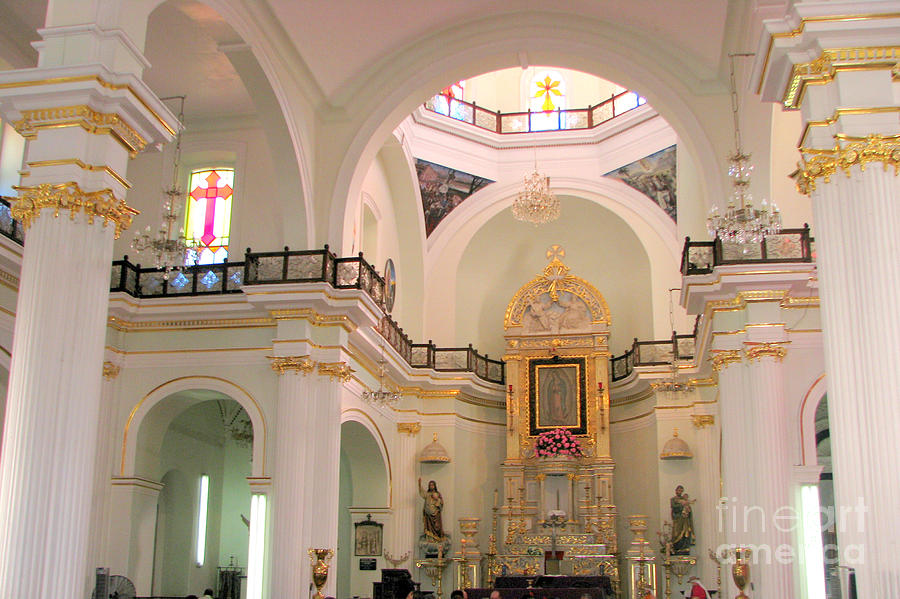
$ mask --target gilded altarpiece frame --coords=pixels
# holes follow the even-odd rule
[[[618,583],[616,524],[616,508],[612,502],[614,463],[609,452],[609,310],[604,298],[592,284],[570,273],[570,268],[563,263],[564,252],[556,245],[547,252],[548,264],[539,275],[521,287],[509,303],[504,320],[506,345],[507,401],[507,455],[501,467],[503,484],[496,510],[497,550],[489,559],[487,575],[505,573],[529,575],[542,572],[544,552],[554,545],[566,554],[571,569],[582,574],[606,574]],[[577,437],[585,454],[579,458],[538,458],[534,452],[535,437],[542,432],[564,427]],[[562,522],[557,518],[551,531],[552,514],[566,513]]]

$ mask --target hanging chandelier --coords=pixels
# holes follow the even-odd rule
[[[550,191],[549,178],[539,174],[536,163],[533,173],[524,177],[524,189],[517,194],[512,207],[513,216],[518,220],[538,225],[547,223],[556,220],[560,215],[560,203],[558,198]]]
[[[150,258],[157,268],[164,271],[163,278],[167,281],[172,270],[179,270],[185,266],[196,263],[198,256],[196,244],[187,240],[182,229],[178,229],[178,236],[173,236],[179,216],[177,209],[181,202],[183,194],[178,187],[178,175],[181,153],[182,130],[180,126],[176,134],[171,186],[164,191],[162,207],[162,220],[157,231],[153,233],[149,224],[143,232],[136,232],[130,246],[140,255]],[[185,96],[173,96],[162,100],[179,99],[181,103],[178,121],[184,123],[184,106]]]
[[[661,381],[652,382],[651,386],[654,390],[659,391],[674,393],[690,392],[694,390],[694,386],[689,382],[682,381],[679,375],[679,369],[676,361],[677,347],[677,335],[675,331],[674,314],[674,306],[673,291],[680,291],[677,287],[669,289],[669,312],[670,328],[672,331],[672,340],[673,344],[672,349],[671,374],[668,378]]]
[[[384,384],[384,380],[386,372],[386,361],[384,357],[384,349],[382,346],[382,354],[379,363],[379,387],[377,391],[367,390],[362,393],[361,399],[367,403],[374,405],[389,407],[398,402],[403,397],[399,391],[390,391],[385,389]]]
[[[739,124],[739,113],[734,70],[734,56],[752,56],[752,54],[730,54],[730,87],[735,136],[735,153],[729,157],[729,166],[728,173],[732,180],[732,193],[724,213],[720,213],[717,205],[713,205],[707,219],[707,225],[710,236],[717,237],[724,242],[741,244],[762,242],[767,235],[777,234],[781,229],[781,215],[774,201],[770,204],[763,198],[758,209],[754,207],[752,195],[749,188],[753,167],[749,160],[751,156],[743,151],[741,134]]]

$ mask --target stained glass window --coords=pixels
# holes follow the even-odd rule
[[[228,250],[232,202],[233,198],[234,169],[229,168],[217,168],[193,171],[190,178],[189,193],[187,199],[185,237],[198,246],[199,264],[213,264],[223,262],[228,256]]]
[[[440,91],[433,99],[434,112],[453,118],[466,121],[468,113],[465,105],[459,101],[464,100],[465,85],[465,81],[461,80],[448,86]]]
[[[566,118],[565,113],[560,113],[567,108],[566,82],[561,73],[555,70],[538,69],[533,74],[529,88],[529,108],[532,112],[530,131],[546,131],[568,128],[559,120]]]

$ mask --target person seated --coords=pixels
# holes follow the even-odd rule
[[[451,592],[451,599],[468,599],[466,591],[462,589],[458,589]]]
[[[686,597],[693,599],[710,599],[709,591],[704,587],[697,576],[692,576],[688,579],[688,583],[690,586],[690,594],[684,595]]]
[[[210,588],[204,589],[204,593],[201,599],[214,599],[213,594],[214,596],[214,591]]]

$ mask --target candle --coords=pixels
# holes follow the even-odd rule
[[[494,489],[493,498],[493,504],[494,508],[498,508],[498,498],[499,494],[497,489]]]

